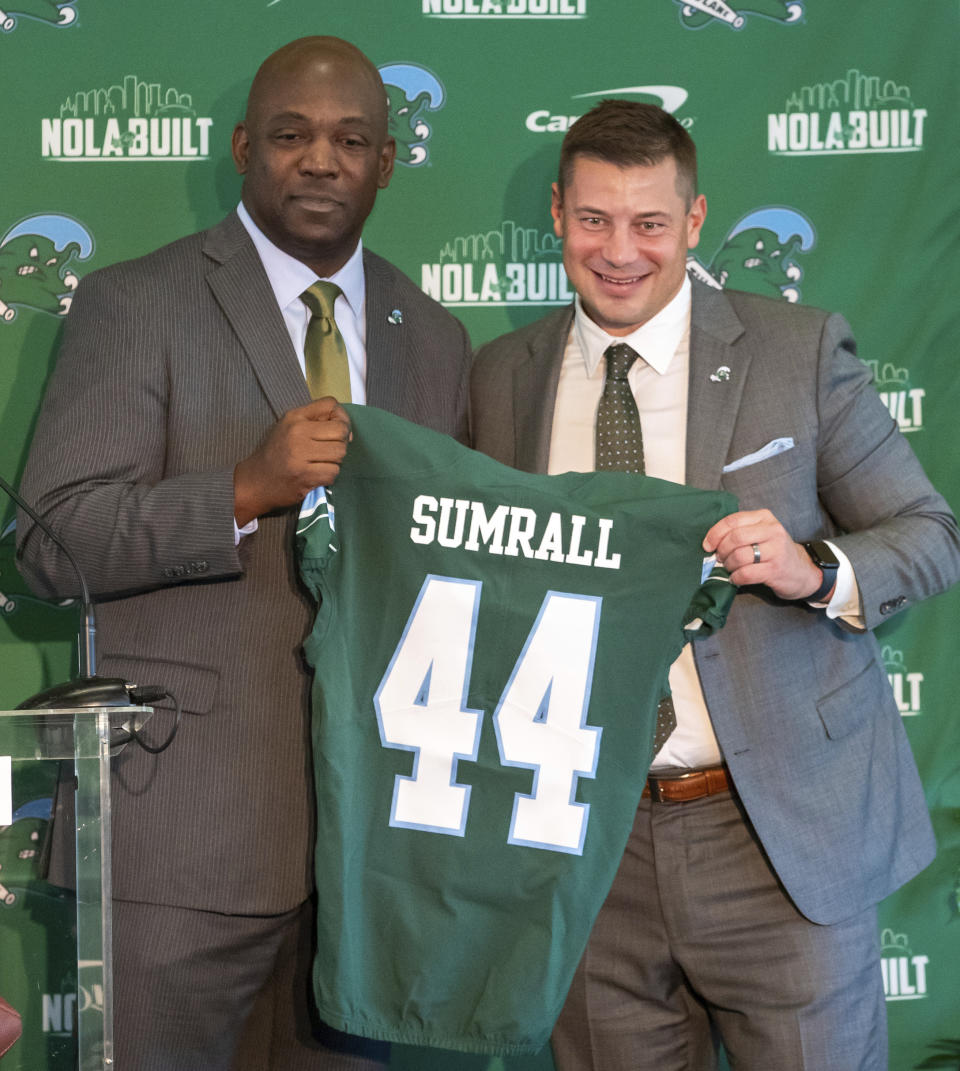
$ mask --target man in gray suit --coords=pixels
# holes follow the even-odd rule
[[[960,572],[958,525],[878,398],[844,321],[835,315],[691,282],[685,272],[687,250],[697,244],[707,204],[697,192],[695,147],[684,129],[660,108],[606,100],[572,126],[565,140],[551,207],[576,305],[482,347],[474,363],[472,399],[475,446],[507,463],[533,472],[593,469],[596,416],[612,345],[624,343],[638,354],[626,377],[640,420],[646,473],[705,488],[724,488],[738,495],[741,509],[705,533],[704,545],[730,572],[740,591],[723,631],[685,651],[670,673],[677,726],[657,753],[619,872],[595,927],[552,1040],[560,1070],[675,1071],[716,1067],[718,1036],[737,1067],[767,1071],[885,1069],[887,1039],[874,905],[931,861],[934,845],[922,791],[871,629],[906,606],[947,588]]]
[[[233,157],[244,178],[241,206],[220,224],[134,261],[91,274],[79,286],[22,485],[77,557],[99,601],[100,673],[169,689],[183,709],[183,722],[170,748],[155,756],[131,744],[113,764],[114,983],[117,1066],[131,1069],[380,1068],[386,1051],[341,1038],[330,1049],[311,1038],[306,1004],[312,954],[313,798],[307,727],[309,682],[300,648],[315,613],[292,560],[297,507],[307,490],[334,480],[350,434],[344,412],[333,398],[312,399],[304,378],[304,342],[310,315],[299,295],[320,277],[339,285],[333,312],[348,355],[351,396],[462,439],[466,434],[469,346],[463,327],[395,268],[360,246],[362,225],[392,172],[395,146],[387,131],[387,97],[375,66],[353,46],[333,37],[296,40],[268,58],[253,80],[246,116],[233,134]],[[21,564],[36,591],[49,596],[75,594],[76,580],[59,551],[20,517]],[[166,735],[174,716],[160,711],[149,728],[155,743]],[[323,895],[322,845],[315,866]]]

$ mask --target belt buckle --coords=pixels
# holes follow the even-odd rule
[[[671,777],[656,778],[656,775],[648,775],[647,783],[650,791],[650,798],[652,802],[655,802],[668,804],[677,802],[663,795],[660,785],[661,781],[670,782],[687,780],[700,771],[691,770]]]
[[[665,802],[662,796],[660,786],[660,781],[648,775],[647,784],[650,801],[660,803]]]

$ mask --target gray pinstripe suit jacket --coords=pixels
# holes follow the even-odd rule
[[[184,705],[184,724],[170,749],[154,757],[131,745],[114,762],[114,890],[122,898],[232,913],[277,914],[303,901],[312,885],[313,809],[307,723],[309,681],[299,650],[314,612],[298,581],[293,556],[294,508],[261,518],[258,532],[233,546],[232,470],[283,412],[311,400],[259,257],[236,215],[138,260],[91,273],[79,286],[40,419],[21,487],[80,559],[92,589],[99,597],[99,673],[168,687]],[[388,263],[365,250],[368,402],[425,425],[465,439],[469,346],[463,326]],[[75,593],[76,582],[61,555],[23,516],[18,519],[23,570],[36,592],[54,597]],[[161,713],[154,718],[160,736],[172,717]],[[400,308],[402,324],[387,322],[390,311]]]
[[[948,506],[930,485],[911,449],[872,388],[870,372],[854,355],[854,342],[842,317],[732,291],[721,293],[694,282],[686,455],[687,483],[707,489],[722,487],[738,495],[742,509],[769,508],[797,541],[830,537],[848,554],[859,582],[868,630],[904,607],[947,588],[960,575],[960,536]],[[843,632],[818,609],[778,600],[767,588],[742,589],[723,630],[693,648],[712,723],[746,810],[784,886],[803,915],[820,924],[844,918],[887,895],[929,862],[935,849],[921,786],[872,633]],[[530,471],[545,471],[560,365],[573,314],[569,307],[481,348],[475,360],[471,400],[475,447],[508,464]],[[725,475],[722,466],[786,435],[794,438],[795,448]],[[724,365],[730,378],[710,379]]]

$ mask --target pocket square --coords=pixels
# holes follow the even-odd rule
[[[723,467],[722,472],[727,473],[756,464],[771,457],[789,450],[796,446],[793,437],[785,437],[772,440],[758,450],[733,461]]]

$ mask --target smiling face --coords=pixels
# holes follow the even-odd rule
[[[355,250],[379,189],[387,186],[393,170],[395,145],[387,133],[386,98],[375,69],[358,50],[333,38],[307,38],[281,49],[266,61],[253,83],[246,118],[234,130],[232,148],[237,169],[244,177],[242,200],[256,224],[278,247],[310,266],[319,275],[327,277],[343,266]]]
[[[651,166],[622,166],[584,154],[575,157],[562,194],[554,183],[551,208],[556,235],[563,240],[563,266],[588,315],[610,335],[625,336],[652,318],[679,292],[685,274],[687,250],[696,246],[707,209],[703,195],[695,197],[688,209],[686,195],[678,190],[676,162],[670,156]]]

